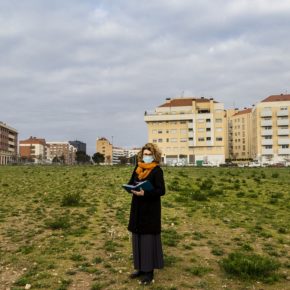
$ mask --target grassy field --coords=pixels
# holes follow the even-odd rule
[[[131,196],[120,188],[121,184],[126,183],[131,175],[132,167],[100,167],[96,166],[64,167],[25,167],[0,167],[0,289],[18,290],[27,288],[60,290],[71,289],[85,290],[108,289],[143,289],[136,280],[128,280],[128,274],[132,271],[131,238],[127,230],[127,225]],[[167,193],[162,199],[162,237],[166,268],[156,271],[154,284],[147,289],[230,289],[234,290],[251,289],[290,289],[290,169],[251,168],[164,168]]]

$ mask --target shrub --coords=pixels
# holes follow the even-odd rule
[[[245,193],[241,191],[239,192],[238,193],[237,191],[236,196],[240,198],[240,197],[244,197],[245,195]]]
[[[195,191],[191,193],[191,196],[192,200],[200,201],[204,201],[208,200],[208,199],[205,193],[202,192],[198,190],[199,191]]]
[[[227,273],[235,275],[244,278],[248,279],[253,278],[263,278],[266,276],[271,275],[273,271],[277,270],[281,266],[278,262],[272,259],[267,257],[254,254],[247,254],[240,252],[235,252],[230,254],[227,258],[222,259],[220,264]]]
[[[208,178],[204,180],[203,180],[200,186],[201,189],[203,190],[207,190],[211,189],[214,183],[212,179]]]
[[[62,206],[75,206],[79,205],[81,197],[79,192],[75,192],[77,193],[68,193],[63,196],[61,203]]]
[[[202,276],[207,273],[211,271],[211,268],[200,266],[193,266],[195,267],[188,268],[185,270],[192,274],[196,276]]]
[[[66,216],[60,216],[62,217],[57,217],[52,220],[47,221],[46,224],[48,227],[54,230],[59,229],[66,229],[70,227],[69,218]]]
[[[171,228],[170,228],[168,229],[163,230],[163,234],[162,237],[164,245],[168,246],[172,246],[173,247],[177,246],[179,240],[183,237],[177,233],[177,231]]]
[[[272,178],[278,178],[279,177],[279,173],[277,172],[273,172],[272,174]]]
[[[223,193],[225,192],[221,189],[211,189],[208,191],[208,195],[211,196],[217,196],[225,194]]]

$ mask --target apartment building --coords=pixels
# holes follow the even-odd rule
[[[233,127],[232,116],[239,111],[238,110],[237,108],[233,109],[227,109],[226,112],[226,130],[225,153],[225,158],[228,159],[233,159]]]
[[[252,142],[253,138],[252,127],[252,108],[245,108],[242,110],[237,111],[229,118],[231,127],[230,131],[230,137],[228,141],[229,151],[229,155],[231,159],[238,160],[248,160],[252,158]]]
[[[103,154],[105,158],[104,163],[107,164],[112,164],[113,162],[113,146],[109,141],[109,140],[103,137],[99,138],[98,138],[96,142],[96,152],[99,153]]]
[[[52,162],[55,157],[56,157],[61,160],[63,160],[64,164],[68,165],[72,165],[75,164],[76,161],[75,160],[76,156],[77,148],[76,148],[68,142],[67,141],[61,142],[57,142],[59,141],[55,142],[47,142],[47,143],[49,146],[49,153],[50,151],[49,157]]]
[[[22,140],[19,142],[20,156],[22,160],[26,160],[31,161],[35,163],[44,163],[48,161],[48,159],[49,151],[48,153],[49,148],[44,138],[39,138],[35,137],[31,137],[25,140]]]
[[[289,122],[290,118],[289,114],[290,110],[290,94],[283,94],[279,95],[273,95],[268,97],[260,102],[254,107],[252,116],[253,120],[253,143],[252,147],[254,159],[255,159],[263,163],[277,163],[281,162],[284,163],[290,161],[290,132],[289,128],[290,124]]]
[[[171,99],[167,98],[165,103],[156,108],[153,113],[145,113],[144,119],[148,127],[148,138],[149,142],[156,143],[162,152],[162,161],[166,164],[209,164],[218,165],[225,162],[225,152],[227,136],[226,117],[223,104],[212,99],[202,98],[177,98]]]
[[[17,150],[18,144],[18,134],[17,130],[8,125],[7,124],[0,121],[0,165],[5,165],[16,161],[17,160],[18,148]]]
[[[76,141],[70,141],[68,142],[78,150],[76,151],[81,151],[86,153],[86,143],[83,142],[78,140],[74,140]]]

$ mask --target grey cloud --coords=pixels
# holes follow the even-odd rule
[[[179,96],[183,90],[185,95],[210,96],[230,106],[248,106],[269,95],[283,92],[289,88],[289,40],[290,8],[289,1],[231,1],[223,0],[213,1],[161,0],[135,1],[131,0],[117,1],[107,0],[97,1],[55,1],[16,1],[0,1],[0,92],[1,105],[4,109],[0,119],[19,129],[22,139],[34,134],[49,140],[79,138],[87,142],[90,153],[94,153],[95,139],[99,136],[114,136],[115,144],[123,146],[140,145],[146,141],[147,132],[143,117],[144,111],[153,109],[168,97]]]

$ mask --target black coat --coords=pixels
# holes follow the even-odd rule
[[[128,230],[134,233],[145,234],[160,234],[161,230],[161,196],[165,194],[165,187],[162,169],[157,165],[144,180],[149,180],[155,189],[151,191],[145,191],[143,196],[137,196],[133,194],[131,204],[130,217],[129,221]],[[135,171],[137,167],[136,167],[133,172],[132,176],[129,182],[129,184],[140,181]]]

